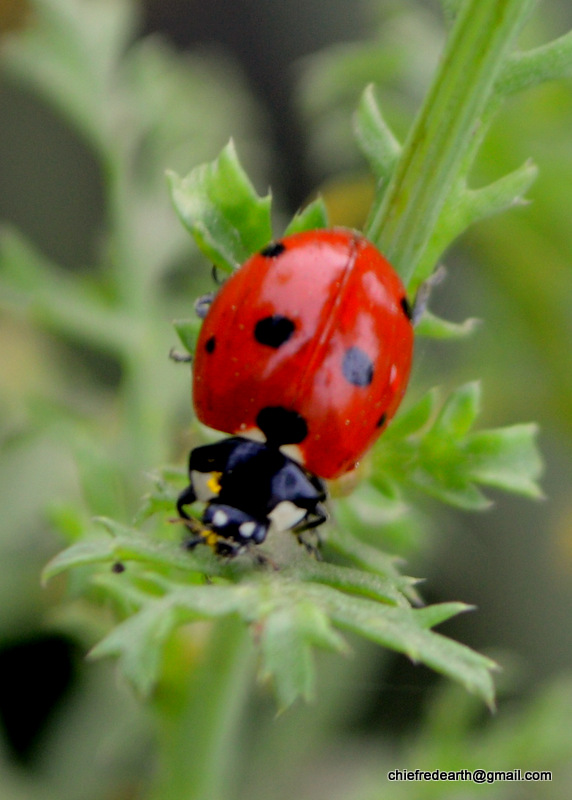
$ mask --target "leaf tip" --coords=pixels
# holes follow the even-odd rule
[[[57,568],[55,571],[53,566],[55,559],[51,559],[45,566],[42,570],[40,576],[40,584],[42,588],[46,588],[49,582],[57,573]]]

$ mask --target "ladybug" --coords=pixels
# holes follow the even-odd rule
[[[193,370],[193,402],[198,419],[207,426],[233,436],[192,450],[189,461],[190,483],[177,500],[178,513],[197,533],[188,546],[207,541],[216,552],[234,554],[252,543],[262,543],[271,527],[300,534],[326,520],[324,479],[333,479],[354,469],[393,416],[405,392],[411,366],[413,347],[412,315],[404,287],[391,265],[365,237],[351,230],[336,228],[297,233],[270,244],[253,256],[226,281],[208,306],[198,339]],[[198,500],[207,504],[200,524],[188,516],[184,507]]]

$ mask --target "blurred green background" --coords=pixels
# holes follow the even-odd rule
[[[88,335],[74,340],[72,321],[62,325],[46,298],[53,296],[31,267],[20,284],[9,276],[0,283],[0,417],[2,525],[0,532],[0,798],[142,798],[153,746],[153,718],[115,678],[114,663],[86,663],[85,652],[108,622],[104,610],[95,610],[79,597],[62,612],[63,583],[40,587],[40,568],[63,546],[62,529],[73,539],[74,514],[110,513],[128,522],[147,486],[147,473],[164,462],[183,464],[189,444],[188,372],[167,360],[168,349],[176,342],[170,320],[190,314],[194,298],[210,288],[208,268],[186,239],[170,209],[163,173],[167,167],[183,172],[211,157],[232,137],[260,192],[271,184],[278,206],[276,227],[321,186],[337,224],[360,225],[371,192],[351,132],[351,115],[364,85],[375,80],[388,121],[403,136],[425,90],[445,35],[437,3],[391,0],[212,0],[149,0],[145,3],[63,0],[50,4],[71,21],[58,41],[37,50],[36,72],[13,59],[14,30],[37,21],[37,11],[20,1],[0,1],[1,47],[10,50],[0,79],[0,213],[10,254],[30,263],[56,263],[62,304],[75,281],[113,306],[119,301],[110,275],[120,246],[160,272],[161,302],[148,310],[154,346],[149,350],[146,401],[138,427],[149,434],[138,449],[123,431],[126,364]],[[426,576],[423,593],[431,601],[461,599],[479,608],[447,625],[445,632],[501,660],[499,711],[492,718],[475,702],[404,659],[359,644],[351,661],[321,656],[318,703],[296,708],[274,721],[271,697],[254,691],[243,733],[235,796],[254,798],[353,798],[419,796],[562,798],[572,789],[572,495],[572,224],[572,82],[551,83],[513,99],[497,120],[478,161],[475,184],[484,183],[534,157],[541,174],[529,193],[531,203],[475,227],[447,255],[448,278],[432,298],[435,312],[457,321],[475,315],[484,321],[472,339],[455,343],[419,342],[411,394],[432,384],[451,388],[467,380],[483,379],[483,426],[538,420],[546,466],[544,502],[535,503],[498,495],[494,509],[482,515],[458,514],[435,505],[423,508],[423,523],[404,549],[409,574]],[[123,184],[116,196],[142,199],[122,229],[105,184],[114,168],[79,102],[58,103],[49,82],[58,78],[51,51],[109,70],[92,92],[109,112]],[[554,769],[553,784],[473,786],[388,785],[386,769],[417,768]],[[572,9],[566,0],[545,0],[522,38],[529,47],[571,28]],[[98,59],[120,24],[132,45],[128,61]],[[16,229],[32,244],[34,256],[24,254]],[[83,31],[85,51],[73,31]]]

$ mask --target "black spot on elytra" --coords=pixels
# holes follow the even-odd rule
[[[277,241],[269,244],[264,249],[260,251],[260,255],[270,258],[278,256],[286,250],[285,245],[281,241]]]
[[[374,371],[374,366],[372,361],[365,351],[358,347],[351,347],[346,350],[342,364],[342,371],[344,376],[348,382],[358,387],[366,387],[370,385],[373,379]]]
[[[303,441],[309,432],[305,419],[296,411],[287,409],[281,406],[266,406],[257,414],[256,423],[271,444],[278,446],[286,444],[297,444]]]
[[[383,427],[387,419],[387,414],[383,413],[380,417],[376,424],[376,427],[379,428]]]
[[[277,349],[289,339],[295,330],[295,323],[287,317],[280,315],[274,315],[261,319],[256,323],[254,333],[255,339],[261,344]]]
[[[413,310],[406,296],[404,296],[400,302],[401,307],[407,318],[411,321],[413,317]]]
[[[205,351],[210,354],[214,352],[216,345],[216,340],[214,335],[213,335],[206,341],[205,346]]]

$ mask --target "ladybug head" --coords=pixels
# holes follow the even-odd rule
[[[219,503],[210,502],[205,509],[202,520],[208,528],[222,538],[242,544],[246,544],[250,542],[257,544],[261,543],[266,537],[268,526],[241,510],[232,506]]]

